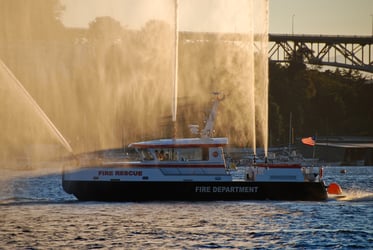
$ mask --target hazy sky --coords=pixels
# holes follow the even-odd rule
[[[269,33],[292,33],[292,29],[297,34],[321,34],[344,35],[372,35],[372,30],[373,0],[269,0]],[[155,17],[171,15],[172,11],[159,4],[159,1],[165,2],[173,0],[61,0],[66,7],[65,14],[63,20],[66,26],[85,26],[97,16],[111,16],[130,28],[136,28],[151,16]],[[246,0],[179,0],[180,11],[180,15],[187,15],[191,16],[188,24],[180,17],[180,27],[185,29],[189,26],[189,29],[200,30],[206,29],[209,25],[213,26],[216,21],[227,26],[226,28],[235,31],[240,30],[240,19],[235,19],[234,16],[245,16]],[[216,5],[220,5],[225,12],[225,14],[215,10]],[[215,11],[210,11],[212,5]],[[212,14],[206,14],[209,10]]]
[[[372,35],[373,0],[269,0],[269,29],[270,33],[292,33],[292,17],[294,14],[294,33],[299,34],[322,34],[345,35]]]

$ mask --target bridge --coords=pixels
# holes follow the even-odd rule
[[[336,36],[314,35],[295,35],[269,34],[269,59],[273,62],[300,62],[314,65],[329,66],[353,69],[373,73],[373,36]]]
[[[373,73],[373,36],[340,36],[318,35],[303,35],[269,34],[269,59],[271,62],[286,63],[294,62],[294,61],[308,64],[324,66],[330,66],[351,69]],[[219,33],[197,32],[180,32],[180,39],[183,41],[204,42],[214,40],[222,40],[235,43],[247,41],[247,34],[233,33]],[[253,40],[264,38],[262,36],[256,35]]]

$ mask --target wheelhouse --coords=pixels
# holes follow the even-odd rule
[[[227,145],[228,141],[226,138],[210,138],[206,139],[194,138],[189,138],[187,139],[169,139],[148,141],[130,144],[129,147],[135,149],[139,154],[140,161],[179,162],[201,162],[225,163],[224,157],[223,146]]]

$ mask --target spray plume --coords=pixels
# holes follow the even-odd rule
[[[210,91],[228,93],[224,105],[220,105],[215,128],[217,137],[228,135],[232,144],[239,146],[250,146],[256,148],[256,140],[261,145],[267,145],[267,78],[268,0],[259,1],[249,0],[234,1],[220,0],[211,5],[203,1],[180,1],[174,0],[133,2],[120,1],[119,9],[136,10],[136,17],[151,15],[135,28],[130,28],[109,16],[98,17],[89,23],[88,28],[71,29],[58,22],[61,18],[50,21],[56,1],[40,0],[35,3],[9,0],[4,2],[0,18],[8,21],[0,22],[1,31],[0,36],[1,41],[0,54],[5,63],[51,119],[67,140],[59,139],[67,148],[68,140],[76,153],[80,153],[124,146],[131,142],[150,138],[171,137],[172,123],[178,126],[177,137],[190,136],[187,125],[197,123],[205,118],[201,111],[210,106]],[[161,9],[163,14],[156,17],[152,16],[155,9]],[[2,126],[11,126],[11,120]],[[2,117],[9,117],[9,112]]]

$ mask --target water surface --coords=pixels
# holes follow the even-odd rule
[[[2,178],[0,182],[0,249],[52,249],[61,248],[94,249],[102,248],[119,249],[206,249],[214,248],[225,249],[370,249],[373,244],[373,167],[327,167],[324,172],[326,182],[338,181],[344,189],[347,198],[340,200],[330,200],[323,202],[250,201],[228,202],[164,202],[122,203],[80,202],[62,190],[60,175],[53,174],[45,176]],[[341,174],[340,169],[347,169],[347,174]]]

